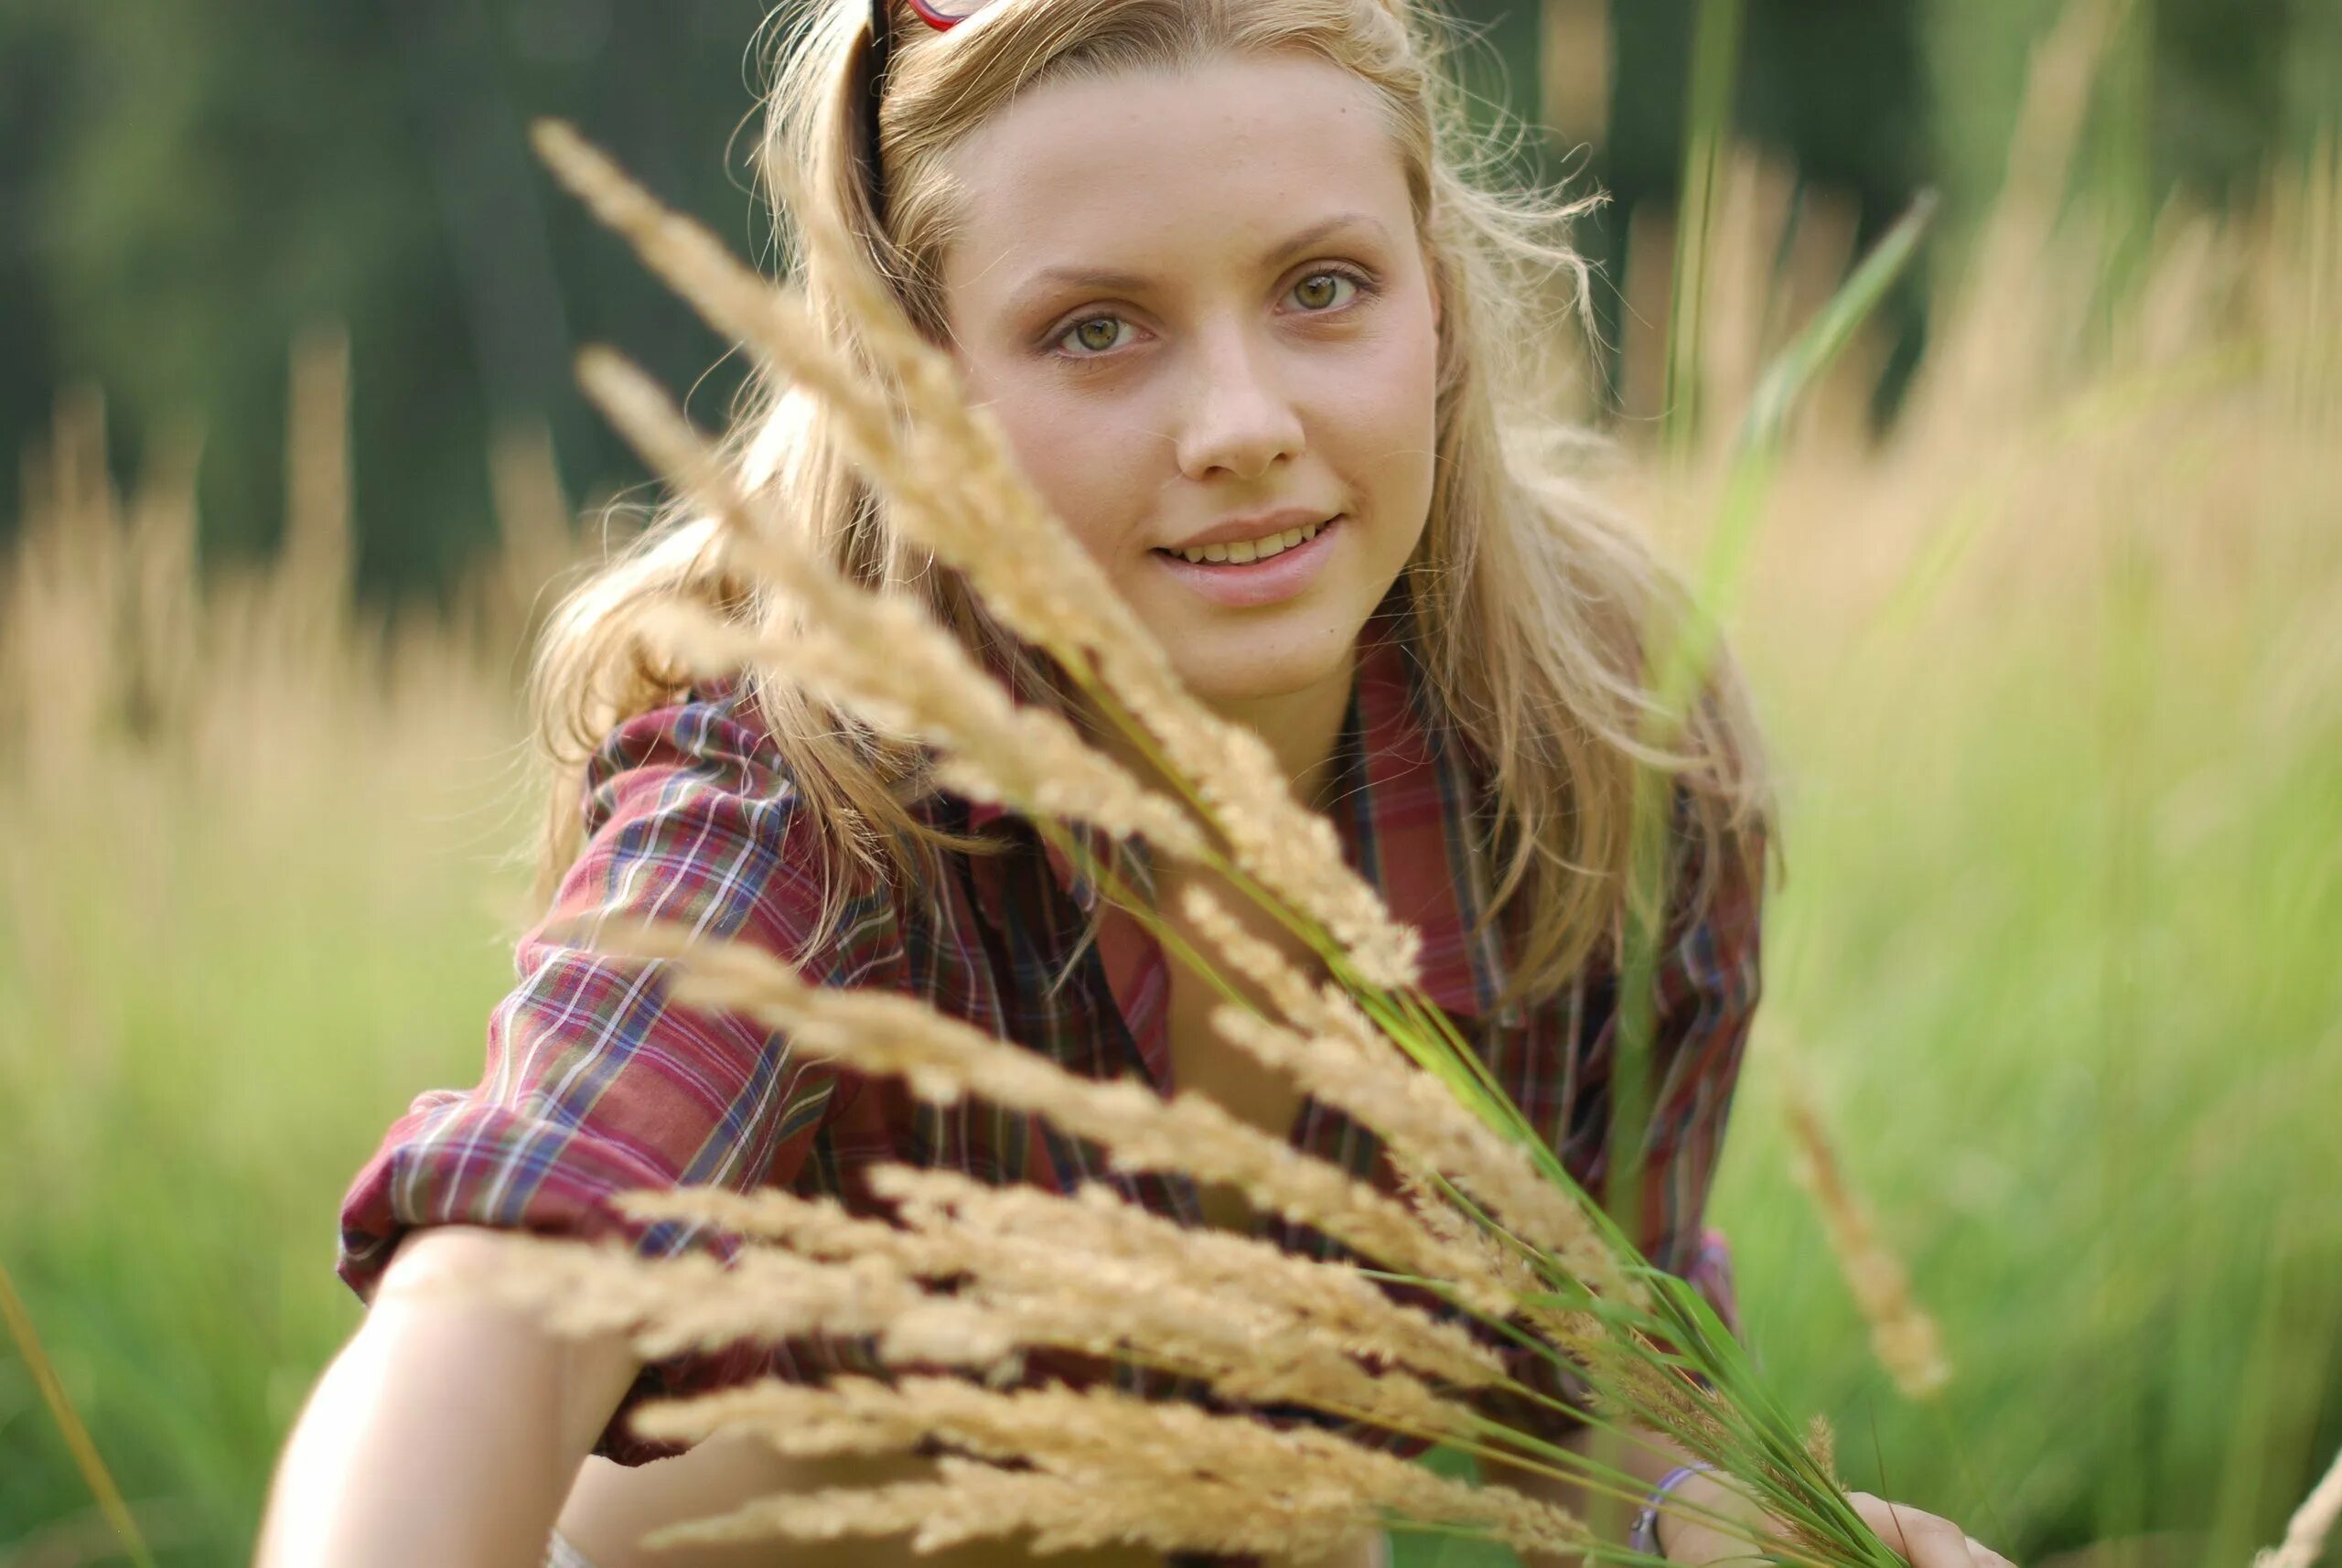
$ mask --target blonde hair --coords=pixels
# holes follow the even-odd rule
[[[1587,438],[1557,411],[1569,363],[1551,304],[1556,279],[1573,283],[1583,308],[1586,267],[1558,231],[1586,207],[1482,177],[1492,158],[1467,134],[1458,87],[1439,69],[1442,18],[1413,0],[1007,0],[945,34],[897,16],[879,138],[888,216],[879,223],[866,185],[861,75],[870,40],[862,0],[829,0],[779,36],[759,159],[788,160],[797,188],[843,219],[924,334],[944,341],[941,260],[955,231],[955,197],[940,156],[1020,93],[1051,79],[1196,66],[1213,58],[1299,51],[1351,71],[1379,94],[1442,305],[1436,371],[1435,483],[1423,539],[1402,575],[1424,687],[1437,712],[1481,764],[1488,864],[1498,871],[1485,917],[1514,926],[1508,1001],[1542,999],[1564,988],[1607,932],[1616,952],[1629,869],[1638,759],[1677,777],[1710,874],[1693,898],[1703,902],[1724,850],[1748,854],[1770,809],[1756,726],[1736,667],[1722,651],[1671,746],[1655,752],[1640,736],[1652,705],[1649,652],[1688,625],[1689,598],[1636,532],[1581,484]],[[644,607],[678,594],[753,616],[755,594],[716,563],[710,520],[676,510],[572,592],[547,625],[532,671],[540,751],[553,778],[541,869],[548,891],[578,853],[583,764],[613,725],[683,696],[690,679],[645,657],[636,631]],[[791,530],[853,579],[916,595],[1025,699],[1069,707],[1067,683],[994,622],[954,574],[938,570],[899,537],[803,393],[763,383],[750,388],[726,448],[774,527]],[[987,842],[943,834],[914,811],[922,770],[917,749],[874,734],[777,679],[752,688],[789,776],[815,821],[827,865],[923,882],[941,851],[979,852]],[[837,342],[861,358],[856,327],[814,265],[796,253],[784,266]],[[833,874],[820,942],[848,898]]]

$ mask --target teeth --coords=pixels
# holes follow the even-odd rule
[[[1257,540],[1230,544],[1217,544],[1180,550],[1175,553],[1191,563],[1203,564],[1207,562],[1243,564],[1272,557],[1314,538],[1323,528],[1324,524],[1311,524]]]

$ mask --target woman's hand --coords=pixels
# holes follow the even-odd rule
[[[1753,1561],[1749,1534],[1784,1534],[1782,1527],[1763,1514],[1748,1495],[1707,1474],[1690,1477],[1674,1494],[1691,1507],[1746,1523],[1736,1534],[1704,1518],[1662,1510],[1657,1525],[1660,1553],[1671,1562],[1696,1568],[1736,1559],[1744,1563]],[[1854,1491],[1847,1498],[1865,1524],[1913,1568],[2015,1568],[2009,1559],[1987,1547],[1950,1521],[1905,1504],[1891,1503],[1867,1492]]]
[[[1849,1492],[1848,1498],[1867,1525],[1914,1568],[2015,1568],[2009,1559],[1987,1547],[1950,1521],[1904,1504],[1892,1504],[1868,1492]]]

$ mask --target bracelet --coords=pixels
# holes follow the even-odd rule
[[[1715,1467],[1703,1462],[1675,1467],[1662,1478],[1649,1495],[1630,1530],[1628,1543],[1630,1550],[1645,1555],[1664,1557],[1660,1546],[1657,1527],[1660,1505],[1674,1487],[1695,1474],[1713,1473]]]

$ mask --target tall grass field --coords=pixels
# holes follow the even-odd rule
[[[1762,1005],[1712,1212],[1733,1240],[1750,1343],[1790,1408],[1829,1416],[1849,1482],[1952,1517],[2015,1560],[2243,1568],[2342,1447],[2342,174],[2332,156],[2272,173],[2262,200],[2225,220],[2170,210],[2133,246],[2064,201],[2054,83],[1975,246],[1934,274],[1931,348],[1898,424],[1882,439],[1864,426],[1864,342],[1798,414],[1743,556],[1713,549],[1735,412],[1845,257],[1764,164],[1728,157],[1704,247],[1703,330],[1671,354],[1714,418],[1671,443],[1630,421],[1602,476],[1711,586],[1760,697],[1782,785],[1788,876],[1769,908]],[[191,1567],[246,1561],[274,1455],[310,1382],[360,1316],[331,1271],[337,1198],[384,1126],[423,1088],[471,1081],[530,885],[516,682],[532,601],[564,553],[529,448],[501,452],[507,546],[448,618],[385,620],[351,607],[341,413],[352,368],[330,337],[297,353],[288,549],[257,576],[199,569],[185,456],[116,491],[95,397],[69,399],[27,487],[0,618],[0,1255],[19,1311],[0,1348],[0,1568],[128,1560],[91,1486],[93,1453],[156,1562]],[[1951,1381],[1916,1403],[1887,1382],[1793,1161],[1783,1112],[1792,1089],[1820,1109],[1845,1176],[1942,1329]],[[1665,278],[1636,313],[1668,318]]]

